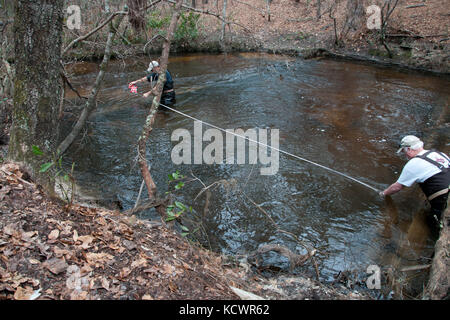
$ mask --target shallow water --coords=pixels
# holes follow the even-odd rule
[[[202,55],[176,56],[170,59],[169,69],[174,77],[177,96],[177,110],[226,129],[272,128],[280,130],[279,148],[349,175],[379,189],[386,187],[398,177],[405,159],[395,154],[398,142],[404,134],[428,134],[443,108],[448,107],[450,80],[351,63],[325,60],[307,61],[276,55],[248,54]],[[278,173],[270,176],[259,175],[260,164],[173,165],[170,153],[177,142],[170,142],[173,130],[183,128],[193,132],[193,121],[173,112],[159,112],[147,145],[147,156],[153,177],[161,193],[167,191],[167,175],[177,170],[189,176],[191,172],[206,185],[225,179],[228,184],[213,188],[209,206],[203,221],[211,249],[229,254],[247,253],[257,249],[259,245],[278,243],[304,254],[305,248],[286,234],[279,231],[264,213],[252,204],[251,199],[270,216],[278,228],[297,235],[306,245],[320,249],[317,259],[322,280],[331,281],[338,272],[344,270],[359,270],[364,272],[369,265],[376,264],[383,268],[428,263],[433,250],[434,242],[420,212],[423,202],[419,188],[410,188],[394,196],[391,204],[379,199],[375,192],[350,180],[281,153]],[[96,113],[89,120],[89,129],[82,142],[71,148],[71,155],[66,157],[66,163],[76,162],[76,182],[88,193],[101,197],[118,196],[126,210],[134,206],[142,179],[136,161],[136,142],[145,119],[148,102],[127,92],[127,83],[145,75],[147,59],[113,61],[106,77]],[[203,215],[206,193],[193,200],[204,186],[196,181],[187,184],[178,194],[181,202],[192,206],[196,213]],[[94,81],[97,66],[85,63],[75,67],[74,85],[86,96]],[[276,254],[268,254],[268,263],[287,268],[287,261]],[[151,219],[159,219],[158,214],[151,210],[139,215]],[[66,95],[69,107],[75,101],[73,92]],[[68,119],[66,130],[71,127]]]

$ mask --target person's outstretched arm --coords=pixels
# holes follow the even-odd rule
[[[398,192],[403,189],[404,186],[401,184],[397,182],[396,182],[392,184],[388,187],[388,188],[381,192],[380,191],[380,195],[385,196],[391,195]]]
[[[129,86],[134,85],[141,82],[145,82],[147,79],[147,77],[143,77],[143,78],[133,81],[129,83]]]

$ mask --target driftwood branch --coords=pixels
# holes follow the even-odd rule
[[[4,169],[0,168],[1,171],[5,174],[9,176],[13,176],[17,179],[23,183],[24,183],[30,186],[33,186],[33,184],[19,177],[15,174]]]
[[[138,195],[136,202],[134,206],[135,209],[138,205],[140,201],[140,199],[142,192],[145,182],[143,179],[142,181]]]

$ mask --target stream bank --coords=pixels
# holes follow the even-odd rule
[[[258,44],[252,43],[253,38],[242,38],[240,41],[238,36],[232,36],[227,50],[232,52],[241,51],[250,51],[273,52],[297,56],[300,54],[305,57],[332,56],[336,58],[343,58],[348,59],[350,56],[337,53],[339,51],[330,51],[325,44],[315,40],[308,44],[305,40],[303,36],[294,35],[288,35],[280,38],[286,38],[296,44],[271,44],[269,40],[263,44]],[[196,48],[193,43],[189,46],[175,44],[174,48],[174,52],[191,51],[200,51],[219,52],[222,50],[217,40],[213,40],[209,42],[204,42],[206,46],[202,48],[201,44]],[[131,56],[143,54],[143,48],[128,48],[124,47],[123,49],[116,49],[116,58],[121,58],[125,55],[129,54]],[[431,72],[436,73],[447,73],[446,69],[437,63],[430,67]],[[367,54],[360,54],[357,58],[354,54],[352,59],[364,60],[368,57]],[[83,59],[83,55],[87,57],[92,53],[87,52],[81,52],[77,59]],[[156,46],[152,50],[152,57],[156,57],[158,50]],[[405,64],[399,64],[395,62],[399,68],[404,68]],[[419,64],[419,68],[423,65],[426,70],[427,64]],[[377,56],[383,56],[382,52],[379,50]],[[102,53],[100,49],[98,57],[101,57]],[[373,63],[381,63],[374,60]],[[274,37],[275,41],[279,35]],[[306,37],[311,40],[311,36]],[[415,68],[418,66],[411,65]],[[355,52],[359,51],[356,48]],[[376,60],[381,61],[377,58]]]
[[[117,74],[114,72],[111,73],[112,76],[107,79],[106,78],[104,90],[105,92],[105,96],[109,98],[106,100],[100,96],[100,100],[103,101],[100,109],[99,110],[99,116],[98,121],[105,115],[109,121],[103,123],[107,126],[103,128],[111,127],[112,131],[115,128],[121,128],[124,124],[124,122],[116,122],[117,120],[124,119],[130,119],[130,115],[134,117],[134,116],[138,117],[140,113],[131,112],[131,114],[128,114],[130,108],[130,103],[134,104],[134,101],[127,101],[123,99],[124,91],[118,90],[117,84],[124,86],[119,84],[124,84],[128,83],[130,75],[123,73]],[[343,74],[339,77],[337,79],[334,77],[325,82],[326,85],[334,87],[334,83],[342,77],[342,79],[346,79],[348,76],[349,70],[351,75],[356,74],[351,72],[353,70],[358,70],[360,71],[355,73],[358,74],[364,71],[365,67],[359,66],[352,66],[351,64],[331,62],[329,61],[319,61],[317,62],[311,61],[306,64],[304,62],[300,62],[300,69],[294,68],[294,70],[303,70],[305,71],[311,67],[306,65],[318,65],[325,64],[327,70],[333,69],[339,71],[332,74]],[[328,112],[322,113],[317,113],[316,114],[317,110],[311,114],[314,119],[322,119],[322,121],[325,121],[326,126],[322,126],[318,129],[322,128],[321,133],[324,128],[328,128],[329,125],[338,126],[340,133],[344,133],[346,129],[344,129],[349,127],[347,122],[342,123],[342,117],[330,117],[334,114],[336,114],[336,112],[329,114]],[[349,272],[342,269],[342,273],[338,275],[338,283],[344,284],[344,288],[346,286],[352,287],[352,284],[357,283],[364,285],[364,281],[361,281],[362,277],[352,275],[352,272]],[[190,93],[185,89],[191,87],[190,83],[185,83],[187,77],[182,80],[185,73],[190,74],[192,77],[192,72],[191,74],[188,68],[186,71],[180,74],[177,77],[179,92],[184,92],[184,94],[180,96],[180,98],[184,96],[183,100],[184,99],[189,99],[190,95],[194,95],[194,97],[199,97],[198,93]],[[220,72],[221,75],[219,79],[224,80],[230,79],[229,75],[230,73],[230,65],[238,64],[242,66],[242,60],[240,61],[237,56],[242,56],[240,55],[229,55],[225,57],[223,65],[222,63],[222,68],[226,68],[226,72],[225,70],[223,76]],[[196,57],[174,57],[174,62],[171,66],[172,70],[178,70],[178,72],[181,72],[180,67],[175,67],[181,63],[184,67],[185,65],[184,61],[195,61]],[[212,71],[208,61],[214,58],[210,56],[209,59],[206,55],[202,55],[196,58],[203,66],[209,75],[211,71]],[[390,86],[394,83],[394,84],[400,81],[400,85],[406,79],[405,75],[398,75],[391,79],[387,78],[385,79],[390,81],[386,83]],[[115,152],[111,149],[109,149],[109,146],[114,146],[118,147],[120,145],[115,139],[113,143],[101,143],[105,146],[108,146],[107,150],[104,150],[108,156],[107,160]],[[172,119],[172,121],[165,122],[165,120],[161,124],[156,126],[159,128],[166,128],[163,130],[168,130],[172,127],[178,127],[178,123],[174,125],[173,121],[177,119]],[[231,78],[237,87],[241,87],[239,78],[246,79],[245,73],[238,71],[240,73],[236,73],[240,76],[238,78],[232,77]],[[377,79],[383,80],[388,75],[384,74],[387,70],[382,71],[376,70]],[[120,115],[119,119],[112,119],[107,115],[113,113],[117,111],[121,112],[118,114]],[[214,78],[209,78],[204,81],[207,86],[211,86],[212,83],[215,83]],[[80,84],[78,80],[83,79],[83,83],[88,82],[84,76],[79,79],[73,79],[75,84]],[[259,67],[255,70],[262,70],[266,73],[265,69],[264,64],[260,65],[258,63]],[[356,113],[354,121],[358,122],[357,118],[361,116],[359,113]],[[372,116],[376,116],[378,113],[372,114],[372,111],[368,112],[368,110],[365,111]],[[399,97],[400,106],[403,104],[403,97]],[[105,171],[102,169],[98,168],[97,171],[102,172],[109,172],[109,169]],[[103,185],[96,179],[92,179],[89,181],[97,181],[97,185]],[[153,134],[157,135],[162,132],[160,130],[156,130]],[[257,89],[260,85],[256,82],[252,82]],[[199,110],[197,111],[201,112],[207,111],[211,108],[205,108],[204,106],[203,111]],[[385,149],[386,156],[390,156],[390,151]],[[190,67],[195,69],[200,67],[196,64]],[[380,133],[376,129],[375,132],[372,132],[371,135],[373,134],[377,135]],[[103,105],[105,102],[107,107],[112,105],[112,108],[104,108]],[[196,71],[202,75],[205,73],[200,70],[204,70],[202,69]],[[312,93],[310,94],[306,94],[306,96],[317,97]],[[304,117],[302,111],[303,109],[300,108],[297,112],[301,112],[303,119]],[[132,128],[137,126],[127,125],[126,128]],[[318,83],[317,78],[313,78],[317,81],[314,82],[316,87]],[[390,295],[386,294],[381,297],[388,298]],[[135,67],[137,67],[139,62],[142,64],[142,61],[135,61],[137,63]],[[287,122],[293,124],[295,124],[292,119]],[[252,68],[248,69],[251,71],[250,76],[254,72]],[[414,91],[410,91],[412,96],[416,96],[414,94],[415,90]],[[315,110],[306,109],[306,112],[311,112]],[[131,188],[136,190],[136,183]],[[120,177],[124,178],[130,174],[123,176],[121,173]],[[392,226],[388,223],[386,227],[391,228]],[[317,123],[313,123],[315,129],[317,127]],[[78,159],[77,161],[77,165],[82,163]],[[299,208],[304,208],[306,207],[300,204]],[[190,78],[190,81],[195,81],[195,78]],[[295,79],[289,78],[289,83]],[[122,111],[128,112],[126,116],[122,112]],[[119,153],[123,153],[119,147],[118,149]],[[354,125],[349,129],[355,130]],[[347,103],[353,104],[351,99]],[[369,178],[373,181],[379,181],[372,178]],[[309,211],[310,215],[314,215],[314,212],[310,212]],[[344,112],[345,116],[344,108],[343,110],[339,110],[339,112]],[[118,67],[111,66],[114,70]],[[286,81],[289,77],[285,74]],[[119,79],[116,77],[122,77],[125,79]],[[101,126],[96,128],[98,129],[102,130]],[[382,73],[380,78],[378,72]],[[353,77],[350,78],[354,81],[356,80]],[[279,121],[283,121],[283,118],[280,118]],[[279,127],[282,126],[279,124],[275,124]],[[298,106],[302,108],[302,103]],[[216,85],[219,85],[223,82],[220,82]],[[249,55],[241,55],[245,57]],[[410,81],[408,78],[407,82],[409,83]],[[421,104],[424,102],[419,102],[417,103]],[[181,101],[182,105],[184,105],[183,101]],[[244,121],[244,119],[240,119],[240,121]],[[309,223],[305,223],[306,227]],[[110,122],[111,119],[115,122]],[[157,138],[157,140],[163,141],[162,140]],[[131,69],[139,71],[138,69]],[[116,160],[118,158],[113,156]],[[303,279],[302,275],[299,276]],[[281,70],[285,70],[282,67]],[[314,71],[313,74],[317,74]],[[135,77],[132,74],[131,77]],[[288,76],[292,78],[292,75]],[[438,82],[437,85],[441,85]],[[200,95],[201,98],[204,95]],[[320,98],[320,95],[316,96]],[[382,98],[381,101],[385,101]],[[310,123],[304,123],[307,125]],[[311,145],[315,145],[312,142]],[[367,145],[365,142],[363,145]],[[350,246],[348,250],[351,250]],[[214,101],[211,103],[215,104]],[[254,58],[251,54],[250,56]],[[94,63],[90,65],[95,65]],[[388,87],[383,87],[386,89]],[[169,121],[170,119],[165,119]],[[275,57],[270,58],[274,59]],[[95,71],[90,71],[94,72],[95,75]],[[120,61],[118,64],[120,65]],[[272,68],[268,70],[272,70]],[[363,75],[363,79],[365,79],[364,77]],[[332,94],[331,96],[333,96],[333,92]],[[127,106],[126,108],[123,106]],[[139,108],[135,110],[139,110]],[[241,108],[241,112],[243,111]],[[102,121],[98,123],[102,123]],[[180,119],[176,120],[179,121]],[[89,151],[86,152],[90,153]],[[362,83],[359,84],[362,85]],[[189,104],[186,105],[189,106]],[[244,118],[247,119],[247,117]],[[109,162],[109,160],[106,161]],[[157,165],[157,163],[154,164]],[[146,59],[141,59],[144,60]],[[116,63],[117,65],[117,60]],[[385,112],[381,113],[382,114]],[[216,115],[217,117],[217,112]],[[124,132],[126,131],[121,131]],[[319,212],[321,211],[316,211]]]
[[[218,300],[256,299],[254,295],[236,295],[234,287],[257,295],[257,298],[291,300],[314,299],[348,300],[370,299],[367,295],[340,285],[333,287],[305,277],[292,277],[285,275],[269,279],[251,271],[248,264],[235,258],[216,254],[201,248],[169,229],[162,222],[141,220],[133,216],[125,216],[119,212],[100,208],[89,208],[74,204],[70,206],[60,200],[50,199],[16,163],[3,163],[0,170],[0,299],[33,300]]]
[[[253,37],[249,37],[238,34],[230,36],[232,40],[228,41],[224,47],[217,35],[211,34],[187,43],[183,41],[174,42],[171,47],[171,55],[197,53],[216,54],[223,53],[264,53],[284,55],[306,59],[324,58],[369,64],[377,66],[407,71],[415,71],[419,73],[437,76],[450,77],[450,63],[448,53],[448,45],[432,46],[426,49],[417,47],[417,52],[404,53],[401,45],[392,45],[391,51],[398,53],[392,58],[387,57],[379,47],[374,47],[361,44],[356,45],[351,43],[335,47],[330,40],[326,41],[315,38],[292,40],[292,34],[279,34],[257,42]],[[162,49],[161,45],[147,47],[143,44],[135,44],[131,45],[117,44],[112,53],[111,59],[123,59],[131,57],[149,56],[149,59],[158,59]],[[66,61],[101,61],[104,53],[102,47],[94,48],[81,45],[77,48],[69,51]]]

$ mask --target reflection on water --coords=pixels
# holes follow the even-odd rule
[[[448,80],[348,63],[331,61],[304,61],[277,55],[238,54],[234,55],[192,55],[172,57],[168,66],[174,78],[177,95],[176,109],[226,129],[275,128],[280,130],[280,148],[350,175],[381,190],[396,180],[405,161],[395,154],[397,143],[404,134],[420,134],[431,128],[448,102],[450,84]],[[310,245],[319,248],[320,273],[324,280],[331,280],[338,271],[349,269],[366,270],[368,265],[377,264],[381,267],[420,264],[431,255],[434,244],[419,208],[423,207],[418,188],[409,188],[384,203],[373,191],[344,178],[281,154],[279,173],[273,176],[259,176],[259,165],[174,165],[170,158],[172,148],[176,143],[169,140],[173,131],[181,127],[193,132],[193,121],[173,112],[159,112],[147,145],[147,158],[152,167],[152,174],[161,193],[167,191],[167,175],[177,170],[189,176],[191,172],[207,186],[219,180],[236,181],[238,188],[228,190],[218,185],[212,190],[208,210],[205,210],[205,193],[193,201],[203,187],[198,181],[190,183],[179,193],[180,201],[193,207],[196,212],[204,213],[204,226],[208,233],[209,243],[213,249],[233,254],[251,252],[261,244],[278,243],[298,251],[305,250],[290,237],[277,231],[268,218],[249,201],[248,196],[270,215],[279,228],[294,234]],[[139,190],[141,179],[136,160],[136,145],[150,102],[128,93],[127,83],[143,76],[148,62],[145,58],[112,63],[107,74],[96,113],[89,119],[89,130],[82,145],[73,146],[71,157],[66,162],[76,161],[78,183],[88,190],[96,190],[106,197],[116,194],[126,210],[133,206]],[[71,81],[87,95],[95,78],[95,73],[87,73],[79,66],[81,73]],[[145,216],[152,219],[159,218],[154,211],[148,211]],[[146,83],[138,88],[141,93],[148,90]],[[66,98],[73,100],[74,96],[69,91]]]

